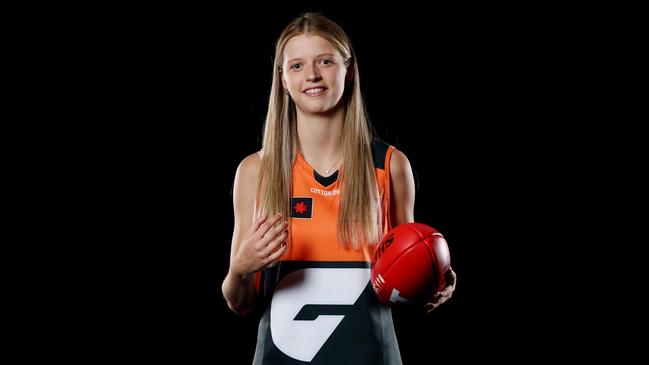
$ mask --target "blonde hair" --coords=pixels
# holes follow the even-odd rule
[[[289,96],[284,93],[281,80],[281,71],[283,50],[288,40],[295,36],[306,33],[318,35],[328,40],[340,53],[348,64],[347,72],[352,74],[351,83],[347,85],[344,95],[346,110],[343,123],[342,142],[344,150],[344,166],[339,176],[342,183],[342,200],[339,213],[338,232],[339,241],[345,247],[358,249],[364,244],[373,245],[380,239],[382,230],[381,225],[380,205],[371,149],[372,135],[360,88],[358,67],[350,41],[341,27],[331,20],[317,13],[306,13],[290,22],[280,36],[276,44],[271,91],[268,110],[264,127],[259,191],[260,205],[257,214],[261,215],[265,213],[272,215],[278,212],[289,218],[292,169],[297,141],[297,122],[295,105]]]

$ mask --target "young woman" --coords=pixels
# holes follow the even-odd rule
[[[384,234],[395,225],[414,221],[414,181],[409,161],[402,152],[372,137],[361,94],[358,67],[350,41],[340,26],[322,15],[307,13],[295,19],[285,28],[277,42],[270,99],[261,151],[244,158],[237,170],[233,194],[235,219],[229,270],[222,287],[224,296],[233,311],[243,315],[257,305],[261,314],[254,363],[291,364],[306,362],[329,364],[401,364],[401,359],[389,308],[378,303],[369,281],[371,253]],[[449,299],[455,287],[455,273],[451,272],[447,288],[427,306],[431,309]]]

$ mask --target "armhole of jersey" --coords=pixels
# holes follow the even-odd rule
[[[385,170],[384,195],[384,199],[386,203],[385,205],[387,210],[386,214],[387,220],[387,226],[388,224],[387,230],[392,229],[391,214],[391,196],[390,192],[391,188],[390,181],[391,180],[390,173],[390,163],[391,155],[395,148],[394,146],[389,146],[386,152],[384,170]]]

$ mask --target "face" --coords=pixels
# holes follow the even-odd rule
[[[318,113],[325,113],[334,109],[339,103],[344,92],[346,71],[345,61],[342,56],[328,40],[317,35],[302,34],[291,38],[286,44],[283,52],[282,81],[284,88],[288,90],[298,109],[303,112],[311,114]]]

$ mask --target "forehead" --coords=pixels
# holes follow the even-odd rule
[[[285,62],[286,61],[297,58],[309,58],[323,54],[332,54],[339,55],[339,54],[335,47],[326,39],[318,35],[310,34],[300,34],[288,40],[284,48],[283,54]]]

